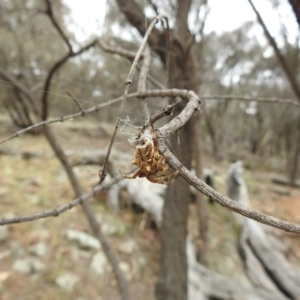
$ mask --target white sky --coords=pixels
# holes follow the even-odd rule
[[[94,33],[100,36],[102,32],[102,28],[105,20],[106,6],[106,0],[63,0],[71,9],[72,19],[75,24],[70,25],[70,29],[74,32],[79,42],[82,42],[89,38],[89,35]]]
[[[208,17],[206,25],[206,32],[215,31],[219,33],[226,31],[231,31],[237,28],[243,23],[250,20],[256,20],[255,15],[247,0],[208,0],[211,10]],[[64,0],[65,3],[71,8],[72,18],[75,24],[70,25],[70,29],[74,32],[79,42],[82,42],[89,38],[91,32],[100,36],[102,32],[102,28],[105,20],[106,4],[107,0]],[[272,9],[271,0],[255,0],[254,3],[264,20],[268,28],[273,36],[276,36],[280,28],[278,13]],[[286,4],[280,7],[280,14],[282,18],[282,22],[288,27],[288,32],[293,36],[297,35],[298,28],[292,11],[286,0]]]

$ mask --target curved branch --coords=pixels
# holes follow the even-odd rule
[[[66,44],[68,48],[70,53],[74,52],[68,38],[67,37],[58,23],[53,13],[52,6],[50,0],[45,0],[46,2],[46,9],[45,13],[47,14],[51,21],[53,25],[60,35]]]
[[[128,21],[132,26],[136,28],[142,37],[144,36],[147,30],[147,24],[150,24],[152,20],[146,18],[142,10],[135,0],[116,0],[120,10],[126,17]],[[151,47],[158,53],[161,58],[165,57],[165,44],[161,44],[165,39],[165,34],[156,28],[154,28],[149,36],[148,42]]]
[[[56,72],[67,62],[69,58],[77,56],[88,50],[93,47],[97,44],[97,40],[96,39],[91,42],[77,51],[75,52],[69,52],[55,63],[50,70],[47,77],[43,88],[42,98],[42,120],[46,120],[48,116],[48,99],[51,82],[52,79],[55,73]]]
[[[201,192],[221,205],[231,210],[244,216],[264,224],[278,228],[289,232],[300,233],[300,225],[281,220],[244,206],[220,194],[194,175],[180,163],[178,159],[172,154],[165,144],[165,138],[170,134],[177,131],[187,123],[193,115],[195,111],[199,109],[200,102],[198,96],[193,91],[189,91],[186,95],[189,101],[186,106],[177,117],[173,119],[167,124],[157,130],[158,144],[160,152],[166,156],[167,161],[174,170],[180,170],[180,176],[192,186]]]

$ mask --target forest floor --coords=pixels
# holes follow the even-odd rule
[[[120,299],[113,274],[107,262],[101,258],[101,249],[89,244],[82,244],[79,240],[75,241],[70,236],[73,231],[93,235],[79,206],[58,216],[30,222],[0,227],[0,299],[5,300],[19,299],[24,300],[39,299],[43,300],[62,299],[82,300],[87,299]],[[0,145],[0,215],[6,217],[34,213],[54,208],[69,202],[75,198],[65,173],[45,139],[40,136],[26,134]],[[151,228],[145,220],[145,213],[135,213],[129,206],[118,214],[111,212],[105,202],[106,193],[101,193],[90,202],[103,227],[103,231],[116,252],[130,285],[133,299],[153,300],[155,284],[159,267],[160,236],[158,231]],[[248,188],[252,207],[268,214],[296,223],[300,223],[300,189],[275,185],[270,181],[274,172],[271,167],[265,165],[266,158],[262,158],[263,164],[258,163],[254,166],[245,162],[245,178]],[[209,215],[209,245],[204,264],[209,268],[241,282],[247,283],[237,251],[238,226],[231,212],[218,205],[208,205]],[[52,125],[53,131],[65,151],[82,151],[100,149],[105,149],[109,143],[112,127],[108,126],[96,128],[95,123],[86,121],[73,121],[63,124]],[[270,228],[272,232],[284,242],[287,257],[300,268],[300,240],[298,236]],[[99,165],[75,166],[75,171],[85,191],[89,191],[98,181]],[[214,168],[217,190],[223,194],[227,193],[225,181],[230,162],[226,161],[215,163],[209,155],[205,155],[205,166]],[[197,219],[195,205],[190,203],[189,232],[192,239],[197,235]],[[116,141],[114,152],[120,151],[134,154],[126,142],[127,136],[120,134]],[[0,139],[8,136],[14,129],[6,118],[0,116]],[[24,157],[23,151],[29,152]]]

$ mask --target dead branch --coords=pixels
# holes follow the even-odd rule
[[[298,101],[290,99],[283,99],[272,97],[254,97],[250,96],[234,95],[199,95],[200,100],[228,100],[247,101],[253,101],[271,103],[285,104],[294,106],[300,109],[300,105]]]
[[[114,184],[123,178],[119,175],[114,178],[108,182],[100,184],[93,188],[90,192],[83,194],[79,197],[70,202],[56,208],[49,210],[37,213],[20,216],[16,216],[9,218],[0,218],[0,225],[5,225],[19,223],[27,222],[49,217],[56,217],[69,210],[81,204],[89,199],[93,197],[98,193],[103,190],[108,189]]]
[[[29,102],[33,111],[36,115],[39,115],[39,112],[35,104],[35,102],[31,94],[21,85],[10,75],[0,68],[0,77],[11,84],[19,90]]]
[[[120,9],[124,14],[130,24],[138,30],[141,36],[145,36],[147,29],[145,24],[150,24],[152,20],[148,19],[144,14],[142,10],[136,1],[130,0],[122,1],[124,0],[117,0],[118,5]],[[165,47],[162,48],[161,41],[164,37],[162,32],[158,29],[154,28],[149,36],[148,41],[149,45],[155,50],[165,63]]]
[[[279,62],[289,81],[293,91],[299,102],[300,100],[300,87],[297,82],[296,78],[290,69],[286,61],[286,60],[282,54],[275,40],[270,33],[263,20],[252,1],[253,0],[248,0],[248,1],[257,17],[258,21],[262,28],[266,37],[267,38],[275,53]]]
[[[129,90],[129,88],[132,84],[132,80],[136,67],[145,48],[149,37],[151,32],[158,21],[162,19],[167,19],[167,16],[163,15],[159,15],[153,19],[147,30],[138,50],[135,57],[130,69],[127,79],[125,81],[125,87],[121,104],[118,113],[114,131],[109,145],[106,158],[102,167],[99,173],[100,180],[100,184],[105,178],[106,174],[106,168],[117,131],[119,126],[120,120],[121,115],[124,109],[125,104]]]
[[[227,95],[211,95],[205,96],[206,95],[198,97],[201,100],[208,100],[212,99],[229,100],[254,101],[259,101],[269,103],[273,103],[286,104],[295,106],[299,108],[300,104],[296,101],[288,99],[273,98],[253,97],[249,96]],[[82,112],[64,116],[46,121],[39,122],[21,130],[17,131],[12,135],[0,140],[0,144],[19,136],[27,132],[36,128],[54,123],[63,122],[67,120],[74,119],[82,116]],[[169,92],[172,90],[153,90],[140,93],[132,93],[127,95],[127,99],[138,97],[169,97],[166,95],[174,94],[170,97],[176,97],[176,93]],[[112,105],[121,101],[123,96],[113,99],[101,104],[99,104],[88,109],[84,109],[84,114],[94,113],[104,108]],[[151,122],[155,122],[162,117],[172,113],[167,111],[170,109],[163,108],[162,112],[158,113],[158,115],[151,118]],[[18,85],[18,87],[23,93],[27,93],[29,95],[26,89]],[[4,71],[0,69],[0,76],[3,74],[7,75]],[[178,102],[173,105],[177,106]],[[12,83],[12,81],[8,81]]]
[[[51,22],[60,35],[63,40],[67,46],[69,50],[69,52],[73,52],[73,50],[68,38],[65,34],[64,32],[58,23],[58,22],[55,17],[53,13],[52,6],[50,0],[46,0],[46,10],[45,12],[48,16]]]
[[[88,202],[80,200],[83,211],[88,220],[94,234],[98,239],[111,265],[116,277],[122,299],[126,300],[130,300],[129,288],[126,280],[119,266],[119,263],[113,250],[110,246],[104,235],[102,234],[100,225],[96,218],[96,217]],[[71,57],[79,55],[97,44],[97,40],[95,40],[81,48],[76,53],[72,49],[71,44],[69,44],[69,52],[55,63],[50,69],[50,70],[45,81],[42,97],[42,120],[46,121],[48,113],[48,93],[51,83],[51,81],[54,75],[64,64]],[[77,197],[80,198],[83,193],[78,181],[73,171],[72,167],[52,132],[49,126],[44,126],[43,133],[66,172]],[[50,7],[47,12],[50,18],[55,20],[51,10],[51,2],[47,0],[46,4]],[[34,102],[34,98],[25,91],[21,92],[25,92],[32,102]],[[63,39],[66,38],[61,29],[60,33]],[[56,23],[56,29],[60,29],[58,23]],[[22,90],[17,84],[16,87]],[[56,210],[53,211],[56,215]]]
[[[101,49],[107,53],[116,54],[120,55],[122,57],[126,58],[131,62],[132,62],[136,55],[136,52],[127,50],[124,50],[123,48],[112,46],[106,44],[102,41],[98,40],[98,44]],[[163,89],[166,87],[159,82],[153,77],[152,77],[149,73],[147,77],[149,81],[149,82],[155,86],[157,88]],[[144,58],[144,54],[141,54],[140,60]],[[140,68],[137,64],[137,70],[140,70]]]
[[[126,50],[122,48],[108,45],[99,39],[98,39],[97,43],[100,48],[104,51],[111,54],[117,54],[132,61],[135,57],[136,56],[136,52],[128,50]],[[144,57],[143,53],[140,58],[142,59]]]
[[[25,133],[38,127],[45,126],[54,123],[62,122],[82,116],[82,112],[78,112],[80,113],[70,114],[72,115],[63,116],[45,121],[40,122],[28,127],[15,132],[13,135],[9,136],[8,137],[1,140],[0,139],[0,144],[1,144],[9,140],[19,136]],[[106,102],[84,110],[84,114],[88,114],[91,113],[96,112],[104,108],[112,105],[121,101],[123,97],[120,97],[113,99]],[[127,96],[131,98],[138,96],[140,94],[134,93]]]
[[[147,78],[149,71],[151,59],[150,49],[148,48],[146,48],[144,52],[145,58],[142,65],[139,76],[138,85],[137,91],[140,93],[141,92],[143,92],[147,90]],[[146,117],[145,118],[145,123],[149,122],[150,118],[148,103],[145,97],[141,97],[139,98],[141,103],[143,112]]]
[[[80,103],[70,92],[66,91],[65,92],[66,94],[70,96],[70,97],[76,104],[79,108],[83,117],[84,113],[85,114],[84,110]]]
[[[296,233],[300,233],[300,225],[295,224],[275,218],[252,209],[245,207],[222,195],[210,187],[194,175],[187,169],[183,167],[181,162],[172,154],[165,144],[165,140],[167,136],[184,126],[187,121],[191,118],[194,113],[200,109],[200,101],[196,94],[192,90],[183,92],[189,101],[186,106],[177,117],[173,118],[170,122],[157,130],[158,144],[160,152],[165,154],[168,162],[173,169],[176,170],[180,169],[180,176],[195,188],[221,205],[235,212],[261,223],[287,231]]]
[[[91,207],[88,202],[84,201],[81,204],[84,213],[87,218],[95,236],[97,237],[103,249],[105,254],[111,265],[116,277],[122,299],[125,300],[130,300],[129,288],[126,280],[120,268],[118,260],[112,247],[111,247],[101,229],[101,225],[98,221]],[[77,198],[80,198],[83,193],[82,189],[76,177],[72,167],[64,153],[50,129],[47,125],[44,129],[44,134],[56,155],[60,162],[64,168],[69,178],[71,184],[76,194]]]
[[[78,56],[84,52],[95,46],[97,44],[97,40],[96,39],[82,47],[77,51],[73,52],[69,52],[57,61],[52,67],[48,73],[43,89],[42,100],[42,120],[46,120],[48,116],[48,101],[49,91],[52,79],[55,73],[72,57]]]

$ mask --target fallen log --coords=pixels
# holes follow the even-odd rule
[[[300,300],[300,271],[290,264],[281,251],[282,247],[274,245],[276,238],[271,240],[264,230],[264,226],[242,216],[238,216],[238,220],[242,227],[242,231],[239,242],[239,251],[244,264],[247,275],[254,286],[263,288],[277,295],[281,295],[289,299]],[[248,197],[247,187],[243,177],[243,169],[242,162],[239,161],[231,165],[228,175],[227,185],[228,187],[228,196],[234,200],[245,206],[250,207],[250,203]],[[282,241],[276,241],[280,244]]]
[[[277,176],[272,177],[272,179],[271,179],[273,183],[281,185],[289,186],[291,185],[290,181],[287,177],[283,176],[281,176],[277,175]],[[294,184],[292,185],[295,187],[300,187],[300,182],[299,180],[295,180]]]

